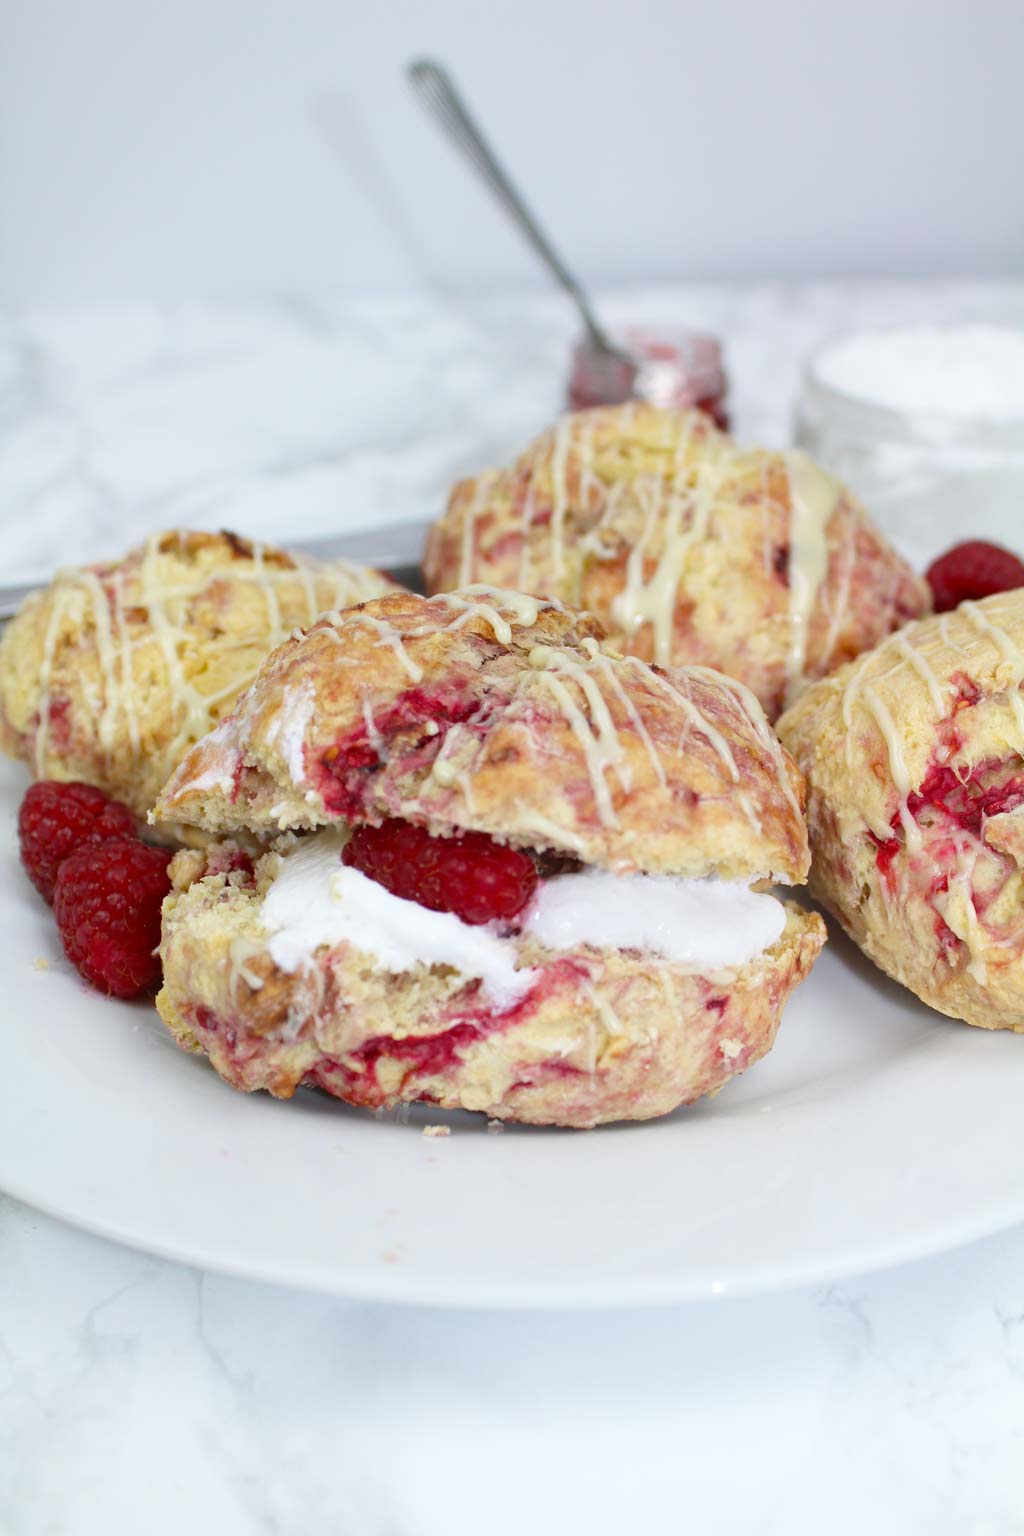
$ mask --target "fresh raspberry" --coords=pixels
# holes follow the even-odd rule
[[[436,911],[452,912],[468,924],[482,924],[496,919],[509,921],[526,907],[537,885],[537,875],[532,860],[524,853],[498,843],[483,833],[469,832],[450,838],[434,837],[421,828],[394,818],[377,827],[358,826],[343,852],[343,863],[356,868],[397,896]]]
[[[940,613],[953,609],[966,599],[977,600],[996,593],[1024,587],[1024,564],[1017,556],[1000,546],[982,540],[971,540],[956,545],[935,560],[927,570],[926,576],[932,591],[935,610]]]
[[[57,875],[54,908],[65,953],[84,978],[102,992],[128,999],[155,986],[161,977],[160,962],[154,952],[159,944],[161,903],[170,888],[167,868],[172,853],[131,838],[84,846],[64,860]]]
[[[131,837],[136,826],[131,811],[121,802],[112,800],[96,787],[80,782],[65,783],[45,780],[33,784],[24,796],[19,810],[18,825],[21,861],[32,882],[47,902],[52,904],[57,875],[61,862],[81,846],[115,838]]]

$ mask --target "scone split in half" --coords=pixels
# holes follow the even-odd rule
[[[813,851],[812,892],[837,915],[848,933],[879,967],[941,1012],[985,1028],[1024,1029],[1024,589],[989,597],[909,626],[860,659],[809,689],[779,723],[780,733],[808,779],[808,820]]]
[[[801,780],[745,687],[701,668],[664,671],[610,650],[592,618],[518,593],[473,588],[430,600],[399,593],[324,619],[274,652],[235,711],[189,753],[159,799],[156,815],[226,836],[219,848],[179,855],[163,920],[161,1016],[182,1044],[203,1050],[229,1083],[288,1096],[303,1082],[367,1107],[419,1100],[522,1121],[578,1126],[655,1116],[716,1089],[771,1048],[785,999],[808,972],[824,938],[820,919],[751,886],[766,878],[802,882],[808,863]],[[235,832],[277,841],[252,869],[231,844]]]

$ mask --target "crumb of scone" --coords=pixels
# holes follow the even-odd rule
[[[451,1134],[451,1130],[448,1125],[440,1124],[428,1124],[423,1127],[422,1135],[429,1138],[446,1137]]]

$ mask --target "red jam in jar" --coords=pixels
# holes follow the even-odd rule
[[[712,337],[695,333],[631,328],[612,338],[629,355],[619,360],[597,350],[586,336],[576,344],[568,391],[568,405],[575,410],[639,399],[664,408],[698,408],[706,412],[722,430],[728,430],[727,383],[720,343]]]

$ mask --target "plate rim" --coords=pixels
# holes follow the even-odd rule
[[[115,1223],[83,1217],[54,1200],[34,1196],[29,1189],[3,1181],[0,1191],[22,1204],[77,1230],[137,1253],[223,1277],[362,1303],[458,1311],[563,1312],[661,1308],[713,1301],[742,1300],[828,1286],[913,1264],[964,1248],[1024,1223],[1024,1190],[999,1213],[951,1222],[948,1228],[933,1228],[930,1235],[903,1245],[893,1238],[872,1255],[799,1262],[760,1268],[744,1265],[732,1276],[727,1265],[719,1265],[721,1280],[677,1283],[667,1280],[591,1282],[587,1292],[571,1291],[567,1285],[500,1286],[476,1281],[453,1294],[451,1283],[422,1276],[408,1284],[399,1262],[391,1266],[358,1264],[334,1278],[299,1273],[300,1267],[282,1263],[275,1274],[204,1252],[201,1248],[132,1235]]]

